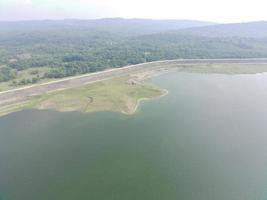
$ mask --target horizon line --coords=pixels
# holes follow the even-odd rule
[[[167,19],[143,18],[136,18],[118,17],[100,17],[98,18],[67,18],[51,19],[47,18],[41,19],[30,19],[12,20],[1,20],[0,18],[0,22],[24,22],[43,21],[63,21],[74,20],[85,21],[102,20],[106,20],[111,19],[116,20],[114,19],[129,20],[142,20],[161,21],[191,21],[202,22],[218,24],[234,24],[241,23],[260,22],[267,22],[267,20],[262,19],[262,20],[243,21],[235,22],[222,22],[210,21],[195,19],[187,19],[185,18],[181,19],[177,19],[173,18]]]

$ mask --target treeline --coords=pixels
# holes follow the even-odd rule
[[[60,78],[80,74],[104,70],[105,69],[146,62],[167,59],[190,58],[238,58],[267,57],[267,39],[263,38],[222,37],[187,36],[171,32],[134,37],[125,35],[124,36],[103,32],[83,30],[69,30],[66,32],[58,30],[53,32],[44,30],[42,31],[30,31],[11,33],[0,33],[0,82],[11,80],[15,78],[17,71],[38,67],[48,67],[50,70],[41,77],[31,80],[24,81],[25,83],[38,81],[43,78]]]
[[[25,85],[30,84],[34,84],[40,81],[41,79],[38,75],[35,77],[33,77],[29,79],[28,77],[28,79],[24,78],[18,81],[14,80],[13,80],[11,84],[12,86]]]
[[[12,68],[7,67],[3,67],[1,68],[0,69],[0,82],[3,82],[11,80],[15,78],[16,76],[16,71],[11,69]]]

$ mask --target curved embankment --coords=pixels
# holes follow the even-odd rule
[[[213,64],[267,64],[267,57],[262,59],[189,59],[169,60],[152,62],[134,65],[118,68],[108,70],[89,74],[62,79],[55,81],[22,88],[10,90],[8,91],[0,92],[0,105],[6,104],[6,103],[14,101],[19,101],[27,98],[31,96],[38,95],[57,90],[61,90],[67,88],[79,86],[90,83],[116,77],[144,71],[150,71],[156,69],[163,69],[168,67],[172,67],[188,65]]]
[[[9,103],[0,107],[0,116],[26,109],[53,110],[62,112],[77,111],[85,113],[90,112],[106,111],[117,112],[128,114],[132,114],[135,112],[140,100],[147,99],[154,99],[167,93],[165,91],[152,85],[142,82],[138,82],[145,79],[139,79],[138,74],[133,75],[135,76],[125,76],[83,85],[78,87],[68,88],[64,90],[56,91],[36,96],[29,97],[25,100]],[[155,75],[153,70],[153,73],[149,72],[144,78]],[[141,73],[143,78],[144,73]]]

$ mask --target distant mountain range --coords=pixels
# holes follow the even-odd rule
[[[191,20],[163,20],[141,19],[106,18],[107,19],[80,20],[76,19],[60,20],[23,21],[18,21],[14,22],[0,21],[0,31],[26,31],[71,30],[91,30],[123,35],[124,36],[135,36],[168,32],[172,32],[174,34],[190,35],[208,37],[245,37],[258,38],[267,37],[267,21],[262,21],[242,23],[220,24],[210,22]]]
[[[187,35],[201,36],[208,37],[243,37],[258,38],[262,38],[267,37],[267,21],[258,21],[256,22],[241,23],[225,24],[220,24],[201,27],[193,27],[182,30],[177,31],[176,33]]]
[[[225,24],[188,20],[160,20],[138,19],[128,19],[114,18],[112,19],[84,20],[58,20],[7,22],[0,22],[0,81],[11,81],[19,71],[25,70],[31,68],[45,68],[47,72],[35,78],[38,80],[44,78],[57,78],[90,72],[98,71],[110,68],[117,67],[146,62],[169,59],[188,58],[260,58],[267,57],[267,22],[263,21],[245,23]],[[23,80],[17,84],[26,84],[34,80]]]
[[[108,19],[84,20],[71,19],[65,20],[54,20],[32,21],[24,21],[10,22],[0,21],[0,31],[20,31],[51,30],[67,30],[71,29],[82,30],[96,30],[125,35],[139,35],[150,34],[169,31],[195,27],[199,27],[213,25],[216,23],[199,21],[189,20],[163,20],[141,19],[134,19],[112,18],[106,18]]]

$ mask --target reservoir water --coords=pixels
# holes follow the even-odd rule
[[[229,75],[178,73],[173,73],[160,76],[151,81],[157,85],[168,90],[168,95],[158,99],[143,102],[136,114],[130,116],[117,113],[109,113],[105,112],[85,114],[77,112],[63,113],[48,111],[27,110],[11,114],[0,118],[0,199],[16,200],[134,200],[267,200],[267,74],[245,75]]]

